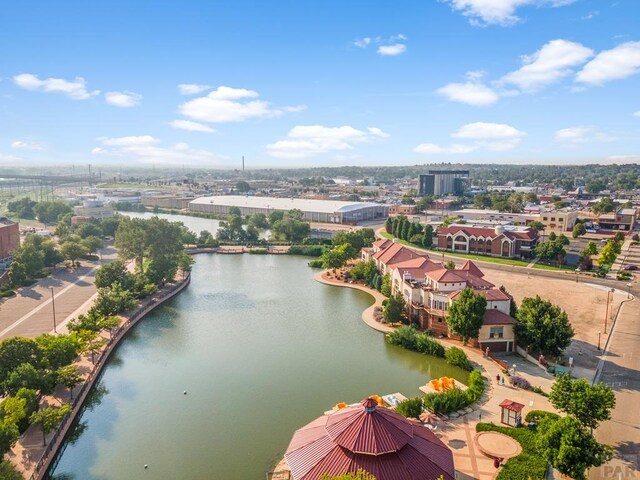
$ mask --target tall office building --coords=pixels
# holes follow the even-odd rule
[[[429,170],[427,174],[422,174],[419,178],[419,195],[430,195],[439,196],[449,194],[462,195],[469,180],[469,170]]]

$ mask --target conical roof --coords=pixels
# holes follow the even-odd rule
[[[394,411],[378,406],[375,400],[367,399],[361,403],[318,418],[295,433],[284,456],[295,480],[316,480],[324,474],[338,475],[363,469],[375,476],[377,480],[434,480],[442,474],[445,480],[453,480],[455,472],[452,452],[428,428],[412,422]]]

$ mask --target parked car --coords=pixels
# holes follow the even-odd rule
[[[629,271],[634,271],[638,270],[638,266],[634,265],[628,265],[623,268],[623,269]]]

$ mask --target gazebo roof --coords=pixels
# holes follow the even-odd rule
[[[501,407],[514,412],[519,412],[526,406],[524,405],[519,403],[508,399],[504,399],[499,405]]]
[[[330,415],[324,415],[295,432],[285,455],[294,480],[316,480],[324,474],[337,475],[362,469],[374,475],[377,480],[431,480],[443,475],[445,480],[453,480],[455,473],[452,452],[428,428],[410,421],[396,412],[378,406],[374,400],[366,399],[359,405],[348,407]]]

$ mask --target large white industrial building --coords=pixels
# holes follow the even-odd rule
[[[197,198],[189,203],[189,210],[197,212],[220,214],[227,214],[231,207],[236,207],[240,209],[242,215],[250,215],[256,213],[263,213],[267,215],[275,211],[286,211],[297,209],[303,212],[303,219],[311,222],[328,223],[338,223],[353,224],[364,221],[378,219],[385,219],[388,215],[388,207],[377,203],[365,202],[352,202],[325,200],[247,196],[228,195],[226,196],[213,196]]]

